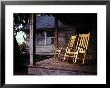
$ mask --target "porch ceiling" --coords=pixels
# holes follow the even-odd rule
[[[98,23],[97,22],[97,14],[95,13],[68,13],[70,14],[66,13],[59,13],[61,14],[57,13],[59,14],[51,14],[55,17],[59,19],[57,20],[59,20],[65,24],[65,25],[69,25],[73,26],[78,25],[90,25]]]

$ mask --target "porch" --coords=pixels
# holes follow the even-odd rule
[[[32,67],[32,65],[28,66],[28,73],[26,74],[35,75],[97,75],[97,68],[96,61],[94,61],[90,59],[86,59],[86,61],[84,65],[81,64],[81,60],[79,60],[78,59],[77,64],[75,64],[71,61],[62,61],[62,59],[58,59],[53,57],[51,58],[36,62],[35,63]]]
[[[58,27],[58,19],[59,18],[55,17],[54,30],[55,30],[54,43],[54,48],[49,48],[50,46],[47,48],[47,46],[40,47],[42,46],[36,47],[35,42],[36,42],[35,39],[36,39],[35,34],[36,33],[34,29],[34,28],[36,21],[34,24],[34,20],[36,17],[35,18],[33,13],[32,15],[32,18],[30,20],[31,23],[30,24],[29,43],[29,56],[28,60],[29,60],[27,72],[28,75],[97,75],[97,64],[95,60],[97,60],[96,55],[96,26],[93,25],[95,24],[90,24],[93,26],[89,27],[91,25],[85,25],[88,27],[84,27],[83,28],[84,24],[82,24],[83,26],[77,28],[77,23],[76,25],[76,29],[73,29],[77,31],[76,32],[75,34],[79,34],[81,32],[82,34],[82,29],[84,33],[90,31],[91,31],[91,37],[88,50],[91,55],[89,59],[87,57],[85,63],[86,64],[82,65],[80,60],[79,59],[77,64],[72,63],[74,62],[68,61],[64,61],[63,63],[62,58],[58,59],[59,58],[50,57],[52,58],[45,59],[41,61],[34,61],[34,54],[40,54],[42,53],[46,55],[53,55],[49,53],[53,53],[54,56],[54,51],[52,52],[50,52],[51,50],[49,49],[55,50],[56,49],[58,45],[64,45],[66,47],[68,43],[67,39],[71,36],[71,31],[69,29],[67,30],[70,31],[70,33],[67,33],[68,32],[67,31],[63,32],[61,31],[62,34],[64,34],[63,36],[60,34],[60,29]],[[46,33],[45,35],[45,46],[46,44]],[[65,38],[65,33],[66,34],[70,36],[66,36],[68,38]],[[63,51],[65,52],[65,48]],[[65,39],[65,43],[64,42]],[[49,52],[47,52],[48,50]],[[64,41],[61,41],[62,40]]]

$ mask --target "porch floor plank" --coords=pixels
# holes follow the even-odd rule
[[[75,63],[77,64],[66,62],[62,62],[64,61],[53,58],[49,58],[51,59],[47,59],[39,62],[36,62],[34,66],[30,66],[28,70],[29,75],[30,74],[45,75],[97,75],[97,66],[96,65],[84,64],[86,65],[79,64]]]

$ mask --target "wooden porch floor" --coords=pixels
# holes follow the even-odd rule
[[[81,63],[77,63],[77,64],[72,63],[65,61],[67,62],[62,62],[64,61],[60,60],[53,58],[49,58],[51,59],[47,59],[39,62],[36,62],[34,66],[29,66],[28,70],[28,74],[41,75],[97,75],[97,65],[91,64],[93,62],[89,62],[86,64],[82,65]]]

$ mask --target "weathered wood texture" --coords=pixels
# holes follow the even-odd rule
[[[30,50],[30,65],[33,65],[33,22],[34,18],[33,17],[33,13],[30,19],[30,46],[29,44]]]
[[[75,64],[67,62],[63,62],[60,60],[52,58],[49,58],[51,59],[47,59],[39,62],[36,62],[34,66],[29,66],[28,70],[28,74],[41,75],[97,75],[97,66],[93,64],[92,66],[91,64],[92,62],[87,61],[86,64],[87,65]]]
[[[57,40],[57,45],[64,46],[66,46],[68,43],[69,37],[73,34],[74,36],[75,32],[75,29],[71,28],[63,28],[61,29],[57,29],[59,30],[57,36],[57,38],[59,39],[55,40],[55,44],[51,45],[48,45],[44,46],[46,45],[42,46],[38,46],[36,43],[35,45],[34,49],[35,47],[35,52],[33,53],[37,54],[41,54],[39,53],[43,54],[47,54],[48,56],[48,54],[53,55],[54,53],[55,45]],[[26,41],[26,52],[29,53],[29,48],[30,46],[29,41],[30,41],[29,37],[29,33],[26,33],[27,38]],[[37,42],[37,39],[35,39],[35,42]],[[68,32],[70,34],[68,37]],[[37,34],[37,33],[36,32],[36,34]]]

